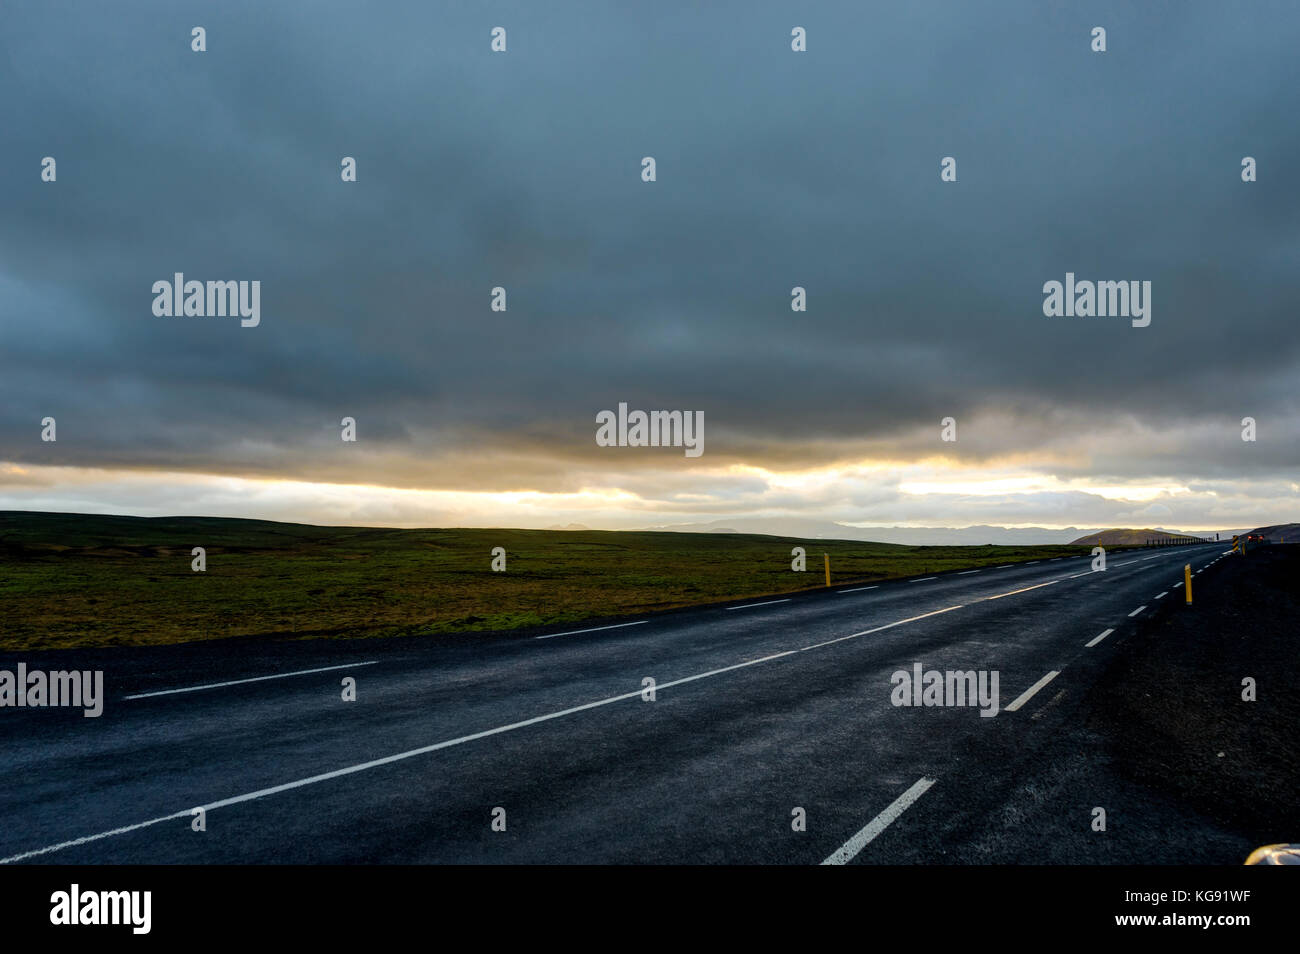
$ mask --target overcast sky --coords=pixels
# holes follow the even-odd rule
[[[637,3],[45,2],[7,6],[0,44],[0,508],[266,517],[332,523],[630,527],[748,516],[798,515],[865,524],[1234,527],[1295,520],[1300,499],[1300,189],[1300,8],[1294,3]],[[261,321],[154,317],[152,285],[178,272],[188,279],[261,281]],[[705,449],[597,447],[595,414],[618,406],[703,411]],[[1078,279],[1151,281],[1151,322],[1043,316],[1043,283]],[[341,157],[356,157],[358,182],[340,181]],[[957,182],[939,181],[942,157],[957,159]],[[792,27],[807,28],[807,53],[790,50]],[[793,286],[807,288],[807,312],[790,311]],[[1242,157],[1258,160],[1258,182],[1241,181]],[[494,26],[507,29],[507,53],[489,50]],[[40,181],[42,157],[57,159],[57,182]],[[507,289],[508,311],[489,309],[492,287]],[[1107,28],[1107,52],[1091,51],[1092,27]],[[358,441],[340,440],[342,417],[356,418]],[[641,181],[642,156],[656,158],[657,182]],[[192,27],[206,28],[207,52],[191,51]],[[45,416],[57,419],[57,442],[40,440]],[[957,441],[940,441],[945,416],[957,419]],[[1257,420],[1257,441],[1242,441],[1242,417]]]

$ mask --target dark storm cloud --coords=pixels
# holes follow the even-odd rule
[[[1296,399],[1300,132],[1294,119],[1299,13],[1292,3],[1096,4],[1085,14],[1066,4],[823,4],[809,12],[779,4],[647,5],[635,13],[598,4],[280,4],[41,4],[6,10],[0,62],[5,143],[0,150],[0,459],[272,475],[396,485],[578,488],[603,459],[593,440],[595,411],[618,404],[705,410],[709,460],[801,467],[872,453],[900,459],[933,453],[940,416],[964,422],[956,459],[974,461],[1043,450],[1080,459],[1067,475],[1174,473],[1211,477],[1282,472],[1294,464]],[[263,324],[152,317],[150,285],[179,271],[192,279],[260,279]],[[1043,281],[1082,278],[1152,281],[1153,323],[1042,317]],[[338,421],[357,418],[365,456],[340,454]],[[1240,457],[1239,419],[1261,420],[1259,452]],[[508,28],[509,53],[489,53],[488,29]],[[60,443],[40,443],[38,421],[58,417]],[[808,27],[809,53],[790,53],[789,29]],[[958,158],[958,183],[939,182],[940,157]],[[339,159],[357,157],[359,182],[339,182]],[[1243,155],[1259,159],[1260,182],[1240,182]],[[791,286],[808,288],[808,313],[789,311]],[[38,161],[55,156],[60,181],[40,183]],[[488,310],[492,286],[508,288],[509,312]],[[1090,52],[1089,30],[1108,28],[1109,52]],[[656,157],[659,182],[640,182],[641,156]],[[207,28],[209,52],[189,51],[192,26]]]

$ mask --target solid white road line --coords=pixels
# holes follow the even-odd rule
[[[644,690],[638,689],[630,692],[437,743],[275,786],[235,796],[200,806],[206,812],[263,798],[268,796],[368,770],[477,740],[641,696]],[[147,827],[174,819],[192,817],[193,808],[187,808],[179,812],[0,859],[0,864],[15,862]],[[791,650],[663,683],[654,688],[659,691],[795,654]]]
[[[1060,580],[1053,580],[1044,583],[1022,588],[1004,593],[982,598],[984,600],[993,600],[1016,594],[1025,592],[1050,585],[1060,582]]]
[[[297,676],[377,664],[376,660],[277,674],[181,688],[132,694],[124,696],[123,700],[131,700],[183,693]]]
[[[835,852],[822,862],[823,865],[842,865],[851,860],[869,843],[873,840],[914,803],[935,783],[935,779],[922,777]]]
[[[591,632],[600,631],[631,626],[640,625],[648,622],[648,620],[647,620],[597,627],[544,635],[533,637],[536,639],[546,639]]]
[[[878,588],[878,585],[874,585],[870,586],[860,587],[837,591],[837,592],[842,594],[856,592]]]
[[[1085,644],[1086,648],[1090,648],[1096,645],[1113,632],[1115,630],[1108,628],[1090,641]]]
[[[790,598],[781,599],[751,604],[747,604],[739,606],[727,607],[728,612],[729,611],[751,608],[788,602]]]
[[[1128,614],[1129,618],[1135,617],[1139,614],[1146,608],[1146,603]]]
[[[1158,600],[1162,598],[1168,594],[1168,591],[1164,591],[1157,595],[1154,599]]]
[[[803,647],[800,651],[807,651],[843,641],[868,635],[911,622],[962,608],[966,604],[959,604],[953,606],[912,617],[856,633]]]
[[[1059,674],[1059,671],[1050,671],[1014,701],[1010,705],[1006,706],[1004,711],[1016,711],[1022,706],[1040,690]]]
[[[932,577],[920,578],[907,581],[913,583],[917,582],[930,581],[938,578],[933,576]]]

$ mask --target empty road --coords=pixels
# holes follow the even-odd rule
[[[96,720],[76,710],[1,710],[0,858],[5,863],[918,863],[965,860],[974,833],[998,824],[1004,856],[1032,862],[1044,833],[1003,824],[1012,787],[1036,771],[1035,758],[1106,660],[1124,652],[1124,637],[1153,613],[1183,611],[1182,566],[1191,562],[1198,585],[1211,586],[1224,543],[1109,554],[1107,570],[1093,573],[1089,558],[1065,558],[675,612],[600,628],[581,626],[523,635],[331,642],[231,643],[0,656],[0,667],[105,669],[106,711]],[[982,716],[978,706],[904,707],[891,703],[892,675],[914,667],[998,673],[997,716]],[[206,831],[192,830],[193,808],[203,806]],[[342,700],[346,678],[355,679],[356,701]]]

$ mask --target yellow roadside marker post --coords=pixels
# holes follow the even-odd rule
[[[1185,599],[1187,605],[1191,605],[1193,601],[1192,594],[1192,576],[1190,564],[1185,564]]]
[[[831,585],[830,568],[829,555],[824,553],[826,586],[829,588]]]

